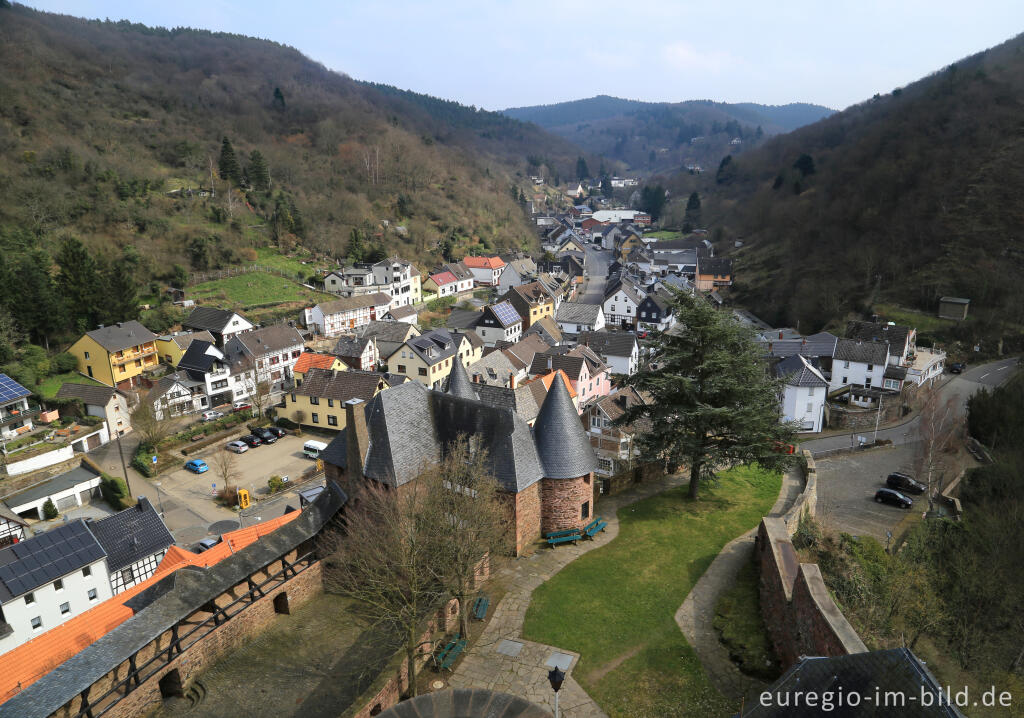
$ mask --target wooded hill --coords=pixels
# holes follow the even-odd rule
[[[718,169],[700,177],[679,173],[667,183],[680,203],[695,189],[701,195],[703,224],[721,229],[722,247],[731,249],[735,238],[744,240],[737,255],[738,296],[752,309],[777,326],[797,324],[808,333],[852,313],[869,314],[881,301],[896,302],[935,316],[941,295],[971,298],[971,322],[958,328],[966,342],[976,337],[1019,337],[1024,316],[1024,293],[1020,288],[1024,258],[1024,39],[1018,37],[995,48],[960,61],[906,87],[899,88],[796,131],[770,139],[760,148],[723,161]]]
[[[268,41],[200,30],[151,28],[126,22],[89,21],[0,4],[0,251],[7,266],[15,266],[18,254],[40,247],[55,256],[62,236],[78,236],[100,261],[128,266],[136,286],[157,278],[179,281],[184,273],[252,261],[254,247],[274,244],[286,250],[296,244],[343,258],[356,231],[364,253],[396,252],[427,265],[442,258],[437,245],[454,243],[459,257],[469,246],[486,249],[528,245],[536,241],[519,202],[519,190],[531,187],[524,176],[541,162],[549,172],[569,176],[580,153],[568,143],[532,125],[460,105],[356,81],[324,68],[291,48]],[[232,157],[225,165],[225,137]],[[199,195],[213,186],[217,197]]]
[[[588,152],[626,163],[632,171],[645,173],[674,170],[688,164],[715,164],[728,149],[738,151],[757,144],[763,136],[787,132],[827,116],[834,111],[821,106],[802,103],[774,106],[749,103],[733,104],[701,100],[672,103],[643,102],[602,95],[591,98],[548,105],[512,108],[502,111],[507,116],[539,125],[567,139]],[[744,141],[741,146],[729,145],[736,137]]]

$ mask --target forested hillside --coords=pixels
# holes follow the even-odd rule
[[[852,313],[871,314],[883,301],[902,304],[934,317],[941,295],[971,298],[970,321],[951,333],[967,341],[977,337],[1019,339],[1024,318],[1024,293],[1020,289],[1024,266],[1024,123],[1024,40],[1019,37],[989,51],[967,58],[912,84],[853,107],[810,126],[768,140],[757,150],[722,159],[718,169],[698,178],[682,172],[668,183],[675,197],[685,198],[695,189],[701,196],[704,223],[719,229],[725,248],[741,237],[745,244],[737,253],[738,295],[770,323],[796,325],[809,332]]]
[[[442,258],[438,246],[495,248],[527,245],[535,241],[518,199],[525,172],[544,162],[548,172],[570,174],[580,151],[535,126],[453,103],[361,83],[330,71],[291,48],[268,41],[198,30],[150,28],[125,22],[88,21],[2,4],[0,10],[0,304],[36,341],[67,335],[98,322],[130,318],[137,291],[156,279],[180,285],[190,272],[254,261],[259,247],[302,247],[339,258],[396,252],[427,265]],[[68,265],[85,257],[89,267],[70,305]]]
[[[828,116],[833,110],[816,105],[794,103],[782,106],[769,106],[752,103],[732,104],[702,100],[673,103],[640,102],[602,95],[592,98],[541,106],[511,108],[503,111],[507,116],[539,125],[565,138],[589,152],[626,163],[631,170],[645,173],[670,170],[691,164],[706,165],[717,160],[729,149],[740,151],[760,142],[763,136],[786,132]],[[737,138],[743,141],[738,145],[729,144]]]

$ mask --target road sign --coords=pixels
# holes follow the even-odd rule
[[[216,483],[212,483],[211,486],[211,493],[212,495],[216,495]]]
[[[158,459],[157,455],[154,455],[150,458],[152,459],[152,463],[155,464],[157,463]]]

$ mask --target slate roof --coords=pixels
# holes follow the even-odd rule
[[[884,378],[889,379],[905,380],[908,372],[907,367],[898,366],[893,364],[887,364],[884,374]]]
[[[134,506],[97,521],[90,522],[89,527],[107,556],[108,570],[112,573],[118,571],[167,548],[176,542],[156,510],[146,497],[139,497],[138,503]]]
[[[291,391],[297,395],[333,399],[343,402],[355,398],[367,401],[373,397],[377,391],[385,388],[383,376],[378,373],[354,370],[346,371],[335,371],[319,368],[311,368],[305,375],[302,384]]]
[[[482,311],[454,308],[446,319],[445,326],[450,329],[462,329],[475,327],[479,322],[483,315]]]
[[[144,399],[148,404],[152,404],[162,397],[174,386],[179,383],[187,387],[189,387],[201,382],[191,378],[186,371],[177,371],[163,376],[155,383],[146,394]]]
[[[408,334],[416,335],[420,332],[412,325],[405,323],[374,320],[354,330],[357,335],[363,337],[375,337],[379,343],[382,341],[398,343],[403,343]]]
[[[731,276],[732,272],[732,260],[727,258],[706,258],[702,257],[698,259],[698,266],[697,270],[699,274],[708,275]]]
[[[463,398],[477,400],[479,398],[462,362],[456,361],[452,367],[446,382],[445,393]]]
[[[601,305],[584,303],[570,302],[562,302],[556,311],[555,318],[559,322],[593,325],[602,311]]]
[[[535,420],[546,393],[546,389],[541,382],[536,385],[530,384],[524,384],[512,389],[496,385],[475,384],[480,400],[491,407],[513,411],[527,423]]]
[[[826,387],[828,383],[820,372],[816,369],[802,356],[797,353],[780,361],[774,368],[775,375],[783,379],[788,386],[803,387]]]
[[[570,396],[563,381],[553,381],[542,406],[533,429],[538,455],[546,478],[559,479],[576,478],[593,472],[597,466],[597,460],[589,439]]]
[[[397,321],[408,317],[417,315],[416,309],[411,305],[404,305],[406,306],[395,307],[388,311],[388,314]]]
[[[479,381],[474,383],[492,384],[503,385],[507,383],[510,375],[516,374],[521,367],[517,368],[506,354],[501,351],[493,351],[472,364],[467,370],[471,376],[479,376]]]
[[[208,330],[212,332],[223,333],[231,319],[237,313],[232,311],[213,307],[205,307],[201,306],[194,309],[186,320],[182,322],[182,327],[188,327],[200,330]]]
[[[71,398],[82,400],[82,404],[96,406],[106,406],[114,395],[116,390],[112,387],[91,385],[72,383],[63,383],[55,396],[60,399]]]
[[[341,357],[361,357],[367,346],[373,339],[369,337],[341,336],[335,344],[332,350],[332,354]],[[301,371],[296,364],[295,371]]]
[[[468,280],[473,279],[473,275],[465,263],[461,262],[452,262],[444,265],[444,269],[451,273],[460,280]]]
[[[324,315],[330,315],[348,312],[364,308],[384,306],[391,304],[392,297],[385,293],[378,292],[369,294],[351,296],[320,303],[316,305]]]
[[[621,357],[630,357],[637,342],[636,336],[630,332],[618,331],[614,332],[608,331],[592,331],[588,332],[581,332],[578,339],[580,345],[587,346],[599,355]]]
[[[853,339],[838,339],[834,355],[834,360],[880,365],[886,364],[888,354],[889,344],[885,342],[861,341]]]
[[[180,370],[193,370],[203,373],[209,372],[216,362],[226,362],[224,353],[210,342],[202,340],[196,340],[191,343],[176,367]]]
[[[83,464],[77,467],[31,487],[4,500],[6,504],[14,507],[33,502],[72,488],[79,484],[91,481],[101,475],[87,466]]]
[[[535,335],[539,335],[548,343],[552,345],[559,344],[564,340],[563,334],[556,320],[549,316],[545,316],[531,324],[530,328],[525,333],[526,336]]]
[[[174,343],[182,350],[186,350],[193,340],[204,340],[214,344],[215,339],[211,333],[206,330],[191,332],[183,332],[157,337],[163,341],[170,341]]]
[[[548,351],[535,354],[529,370],[530,376],[543,375],[555,370],[563,370],[572,380],[578,380],[585,362],[583,357],[555,353]]]
[[[941,687],[925,665],[907,647],[858,653],[835,657],[803,657],[765,691],[784,700],[751,701],[743,714],[744,718],[819,718],[824,715],[846,718],[890,713],[905,718],[963,718],[963,714],[954,706],[949,706]],[[890,708],[868,704],[852,707],[846,702],[837,701],[839,695],[875,696],[895,693],[907,698],[900,707]],[[792,700],[795,691],[820,697],[811,707],[804,702],[797,704]],[[827,694],[836,697],[831,711],[823,713],[820,698]],[[932,695],[931,706],[922,700],[923,693]]]
[[[513,344],[502,349],[503,352],[517,368],[524,369],[531,365],[537,353],[547,351],[551,346],[540,335],[530,335]]]
[[[0,603],[4,603],[104,558],[104,551],[82,519],[62,525],[0,550]]]
[[[605,301],[620,291],[634,303],[638,306],[642,302],[643,298],[639,289],[631,281],[619,277],[609,282],[605,289],[604,296]]]
[[[458,350],[458,341],[445,329],[434,329],[409,339],[405,343],[418,357],[428,364],[432,365],[456,355]]]
[[[707,240],[696,238],[680,238],[678,239],[651,241],[646,244],[653,251],[660,252],[667,251],[672,252],[695,249],[699,247],[708,247]]]
[[[157,336],[137,321],[122,322],[87,332],[88,336],[109,352],[114,352],[146,343],[155,341]]]
[[[254,357],[259,357],[269,353],[303,345],[302,337],[294,327],[282,324],[278,324],[238,334],[230,338],[230,344],[243,346],[248,354]]]
[[[847,323],[846,337],[866,342],[873,341],[888,342],[900,352],[905,347],[911,328],[906,326],[885,324],[876,322],[860,321],[851,321]]]
[[[776,330],[772,330],[758,336],[757,340],[762,346],[767,356],[783,358],[797,354],[808,357],[834,357],[838,338],[827,332],[822,332],[805,337],[793,339],[776,339]]]
[[[607,396],[601,398],[596,404],[610,420],[614,421],[623,416],[625,410],[634,406],[643,405],[647,403],[642,397],[638,391],[632,387],[625,387]]]
[[[546,288],[539,281],[533,281],[510,289],[509,292],[520,298],[531,306],[538,306],[552,301],[552,298]]]

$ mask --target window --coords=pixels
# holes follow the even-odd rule
[[[92,378],[93,376],[93,370],[91,366],[87,366],[87,372],[89,377]]]
[[[401,352],[401,358],[405,359],[406,358],[407,358],[405,349],[404,351],[403,349]]]
[[[91,576],[91,567],[87,566],[82,569],[82,573],[83,577],[87,578]]]
[[[134,573],[131,567],[127,567],[121,571],[121,577],[122,583],[126,586],[134,581]]]
[[[90,358],[90,352],[86,351],[85,350],[84,355],[85,360],[89,360]]]
[[[806,413],[813,413],[814,409],[814,405],[812,401],[807,403]]]
[[[397,372],[403,374],[407,373],[406,372],[406,366],[401,364],[400,364],[398,365],[397,366]]]
[[[842,379],[842,384],[844,385],[848,384],[848,378],[847,376],[843,376]]]
[[[311,405],[319,405],[319,397],[311,396],[309,399]]]
[[[616,311],[615,306],[616,305],[611,305],[610,308],[610,312],[613,313]]]
[[[89,589],[87,595],[90,601],[95,601],[97,598],[97,591],[94,587],[93,589]]]
[[[33,630],[38,630],[42,628],[42,618],[38,616],[31,619],[31,626]]]
[[[30,592],[25,595],[24,599],[26,605],[31,605],[35,603],[34,593]]]
[[[848,361],[844,361],[844,363],[843,368],[844,368],[848,369],[850,366],[850,362]]]
[[[646,318],[647,314],[646,311],[642,311],[641,310],[640,315],[642,318]]]
[[[587,501],[582,504],[581,509],[581,519],[587,519],[590,514],[590,503],[591,502]]]
[[[418,370],[418,375],[421,376],[427,376],[427,369],[421,366]]]
[[[868,364],[867,367],[867,371],[869,372],[873,371],[873,367],[874,368],[873,364]]]
[[[864,388],[870,388],[872,384],[872,378],[870,377],[866,377],[864,386],[866,387]]]
[[[337,426],[338,424],[337,417],[333,415],[328,415],[327,420],[328,425],[331,426]]]
[[[60,612],[63,616],[71,612],[69,601],[64,603],[60,604]]]
[[[63,590],[63,583],[62,579],[57,579],[53,584],[54,590],[59,592]]]

